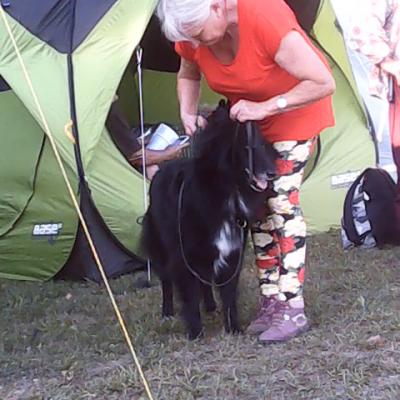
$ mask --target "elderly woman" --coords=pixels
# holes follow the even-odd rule
[[[181,57],[177,86],[181,119],[187,134],[193,133],[198,125],[206,123],[197,115],[201,74],[212,89],[228,98],[231,104],[230,117],[241,122],[249,120],[257,121],[266,140],[272,143],[279,155],[276,163],[277,173],[272,182],[272,192],[266,204],[266,216],[252,227],[252,234],[260,283],[261,297],[259,313],[248,329],[249,333],[258,335],[261,342],[268,343],[287,340],[305,331],[309,327],[304,311],[303,289],[305,260],[305,246],[306,228],[299,202],[299,191],[305,166],[316,137],[325,128],[334,125],[331,98],[335,85],[327,63],[302,30],[290,8],[281,0],[160,0],[157,11],[166,38],[176,42],[175,48]]]

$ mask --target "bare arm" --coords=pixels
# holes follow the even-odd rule
[[[200,85],[201,75],[197,65],[182,58],[181,61],[180,69],[177,76],[177,91],[180,107],[180,115],[185,130],[187,134],[193,134],[198,126],[195,125],[204,126],[205,122],[202,118],[198,116],[198,107],[200,95]]]
[[[300,83],[284,95],[288,102],[287,110],[298,108],[316,101],[332,94],[335,89],[335,82],[330,72],[324,63],[299,33],[295,31],[291,31],[283,38],[280,46],[275,58],[275,62],[291,75],[298,79]],[[279,112],[273,106],[271,112]],[[275,105],[274,99],[271,99],[273,103]]]
[[[186,60],[182,58],[180,68],[177,77],[177,92],[180,105],[180,112],[184,114],[195,114],[197,111],[200,94],[200,82],[201,76],[199,71],[197,65]]]
[[[232,117],[241,121],[250,120],[260,120],[265,118],[282,112],[277,106],[277,98],[283,95],[287,101],[287,106],[283,112],[288,111],[299,108],[323,98],[333,93],[335,89],[335,82],[329,70],[303,37],[297,31],[290,31],[282,40],[279,48],[275,56],[275,62],[283,69],[301,82],[287,92],[263,102],[257,103],[241,100],[232,107],[231,114]]]

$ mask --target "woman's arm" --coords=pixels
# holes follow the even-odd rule
[[[198,126],[205,126],[205,119],[198,115],[198,107],[200,95],[200,85],[201,75],[197,65],[182,58],[181,61],[180,69],[177,76],[177,91],[180,107],[180,116],[186,133],[190,135],[194,133]]]
[[[243,100],[236,103],[231,110],[231,117],[242,122],[248,120],[260,120],[279,113],[292,110],[299,108],[323,98],[333,93],[335,89],[335,82],[329,70],[316,53],[299,32],[292,30],[282,39],[274,60],[281,68],[301,82],[297,85],[287,92],[263,102],[254,102]],[[286,100],[287,104],[283,110],[278,107],[277,103],[278,99],[283,96]]]

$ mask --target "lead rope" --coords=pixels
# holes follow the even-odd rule
[[[200,276],[189,264],[185,255],[183,244],[183,238],[181,228],[181,212],[183,200],[184,182],[183,180],[179,190],[178,203],[178,231],[180,247],[182,258],[186,267],[192,274],[196,278],[201,282],[209,286],[213,286],[213,283],[207,281]],[[222,283],[214,283],[216,287],[221,287],[226,285],[234,279],[237,275],[239,271],[242,264],[244,251],[244,231],[246,224],[242,225],[238,225],[240,229],[241,237],[241,243],[243,243],[243,246],[241,246],[238,263],[234,272],[229,279]]]
[[[59,166],[73,204],[78,216],[98,268],[106,288],[119,323],[140,376],[144,386],[146,394],[150,400],[154,400],[152,394],[138,359],[124,321],[113,294],[91,236],[86,223],[79,206],[73,190],[67,175],[56,144],[42,109],[36,93],[17,44],[9,24],[2,6],[0,6],[0,13],[22,69],[24,77],[29,88],[36,106],[46,134],[49,140]]]

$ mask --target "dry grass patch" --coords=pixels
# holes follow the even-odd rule
[[[245,336],[232,337],[223,333],[220,315],[205,317],[206,338],[191,344],[184,337],[184,329],[179,319],[160,323],[160,287],[137,290],[133,282],[139,277],[126,276],[111,283],[126,321],[155,399],[176,400],[200,399],[204,400],[313,399],[360,399],[383,400],[400,399],[400,249],[342,251],[337,232],[311,237],[308,248],[309,264],[305,295],[312,328],[309,333],[288,343],[266,346],[259,345],[256,339]],[[103,287],[88,283],[55,282],[35,283],[0,281],[0,398],[6,400],[145,399],[142,387]],[[257,283],[249,252],[241,279],[240,314],[244,325],[254,316],[257,300]]]

